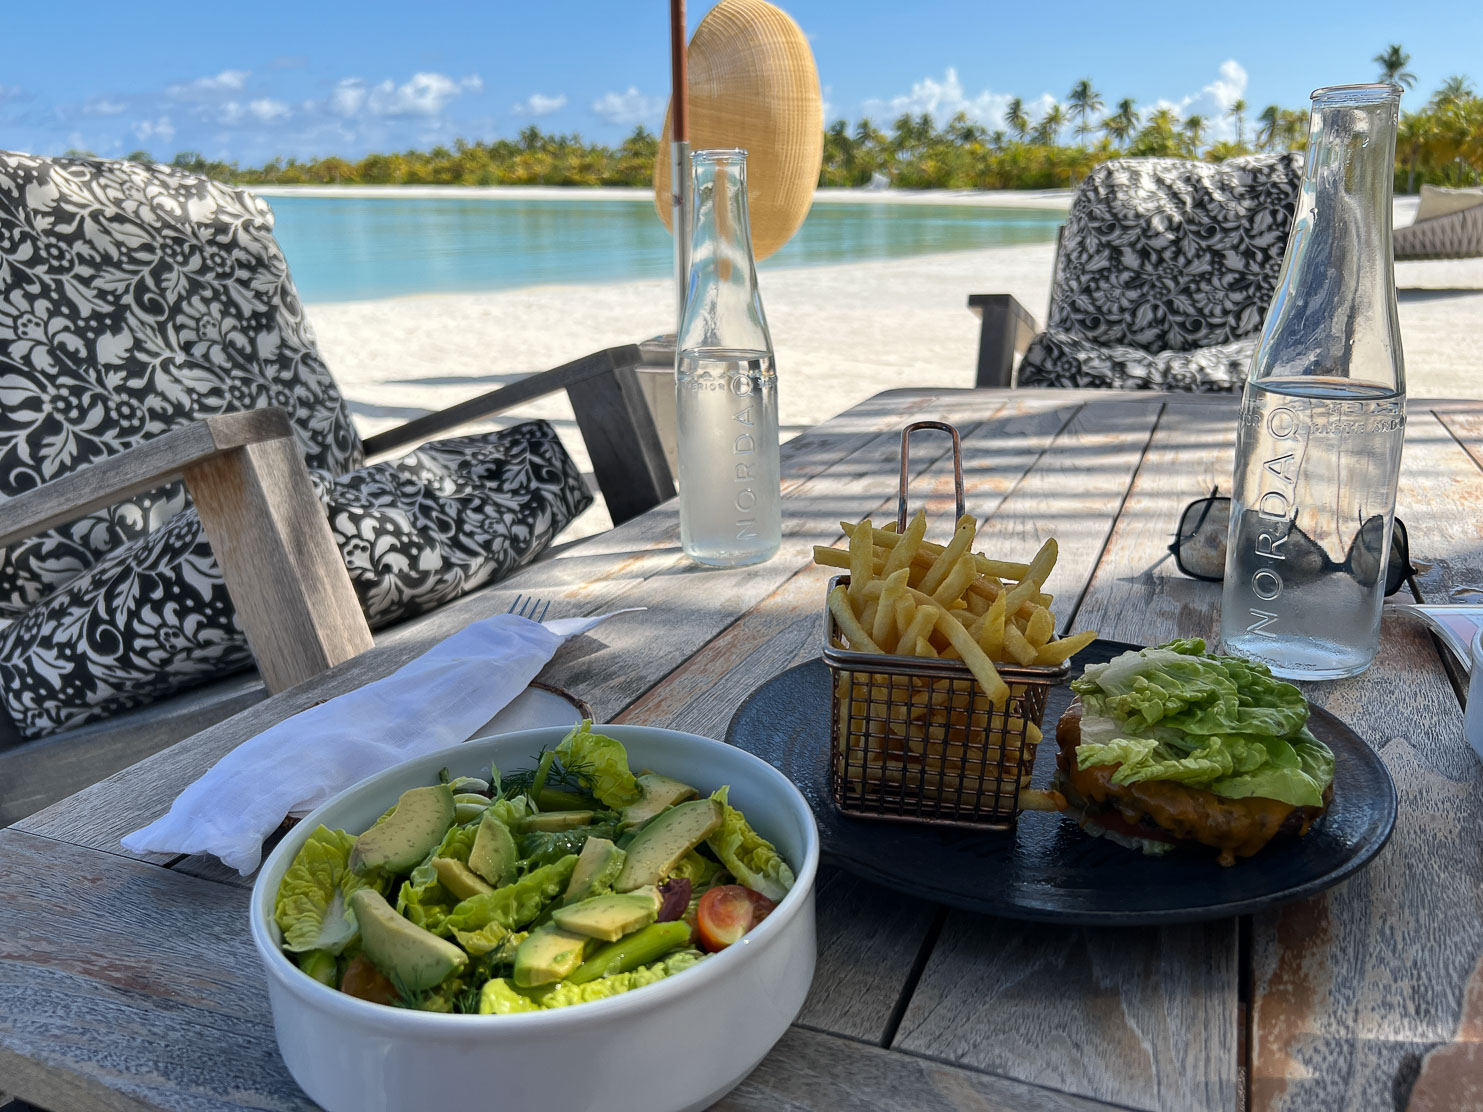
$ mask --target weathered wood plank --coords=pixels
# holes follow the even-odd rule
[[[291,439],[293,434],[285,411],[271,408],[203,418],[150,440],[101,463],[58,478],[37,489],[14,496],[0,505],[0,546],[24,539],[136,494],[147,492],[180,477],[188,467],[245,445]]]
[[[1090,1112],[1107,1109],[1107,1105],[901,1053],[884,1051],[861,1043],[795,1026],[741,1085],[712,1107],[718,1112],[791,1112],[795,1110],[850,1112],[887,1108],[926,1112]]]
[[[1483,469],[1483,402],[1431,402],[1417,401],[1412,404],[1412,413],[1418,408],[1425,407],[1455,436],[1463,449],[1479,467]]]
[[[933,905],[827,867],[821,870],[816,895],[818,958],[814,982],[797,1022],[811,1027],[881,1045],[889,1034],[903,990],[939,910]]]
[[[248,894],[243,890],[180,876],[151,866],[12,831],[0,831],[0,890],[5,891],[5,929],[0,932],[0,1076],[7,1091],[57,1112],[153,1109],[314,1108],[288,1074],[278,1054],[260,965],[245,929]]]
[[[1252,941],[1254,1043],[1250,1093],[1252,1110],[1404,1106],[1424,1054],[1451,1041],[1460,1024],[1469,975],[1483,957],[1483,862],[1477,850],[1477,831],[1483,827],[1483,768],[1462,737],[1460,710],[1430,637],[1411,621],[1386,619],[1377,663],[1359,678],[1305,688],[1310,700],[1352,724],[1381,755],[1397,784],[1400,814],[1391,844],[1369,868],[1332,892],[1254,919]],[[1483,473],[1446,430],[1416,405],[1409,421],[1398,503],[1418,558],[1434,565],[1420,580],[1426,597],[1444,599],[1456,584],[1480,581],[1479,507],[1483,507]]]
[[[297,442],[282,438],[244,446],[185,468],[185,482],[206,533],[266,688],[273,693],[295,686],[373,647],[373,639],[323,509],[313,490]]]
[[[1238,958],[1234,922],[1147,930],[1042,927],[952,911],[905,1014],[895,1045],[1060,1090],[1142,1108],[1231,1110],[1236,1102]],[[1175,634],[1191,607],[1207,628],[1213,587],[1178,577],[1164,551],[1183,503],[1209,492],[1208,475],[1228,470],[1235,426],[1228,407],[1168,405],[1140,458],[1132,449],[1147,427],[1133,424],[1096,451],[1096,460],[1123,459],[1119,471],[1096,469],[1073,483],[1053,447],[1046,470],[1062,475],[1059,486],[1027,480],[1000,512],[1019,529],[1042,528],[1034,513],[1038,504],[1075,524],[1072,530],[1043,526],[1072,541],[1060,544],[1064,570],[1090,578],[1079,614],[1067,607],[1061,620],[1117,638],[1153,642]],[[1076,460],[1093,434],[1086,422],[1066,442],[1066,457]],[[1058,600],[1083,596],[1083,580],[1060,578]],[[1023,490],[1036,501],[1017,505]]]

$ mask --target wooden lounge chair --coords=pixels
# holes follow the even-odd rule
[[[979,387],[1050,386],[1227,392],[1240,386],[1277,279],[1301,179],[1301,155],[1251,156],[1214,164],[1171,159],[1122,159],[1099,165],[1079,187],[1058,240],[1047,327],[1038,333],[1033,316],[1008,294],[970,294],[968,307],[982,318],[976,382]]]
[[[0,181],[23,181],[25,189],[0,190],[0,237],[8,240],[0,276],[0,389],[8,392],[0,426],[0,527],[0,566],[10,622],[0,624],[0,676],[9,713],[0,712],[0,826],[371,647],[371,631],[422,613],[539,556],[556,531],[592,498],[546,423],[432,443],[396,462],[362,463],[552,393],[567,393],[612,519],[620,523],[673,496],[672,480],[635,372],[643,358],[636,344],[600,351],[363,440],[357,438],[303,322],[263,204],[239,191],[165,168],[92,160],[46,160],[0,152]],[[136,639],[159,653],[161,675],[140,677]],[[56,693],[78,702],[58,712],[43,701]],[[170,551],[172,532],[186,537],[181,552]],[[193,299],[178,310],[171,291]],[[206,611],[179,614],[194,599]],[[415,565],[398,581],[399,562]]]

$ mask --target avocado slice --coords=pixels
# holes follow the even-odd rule
[[[374,889],[363,886],[351,895],[351,907],[355,914],[361,938],[362,951],[376,967],[407,990],[414,992],[430,989],[467,964],[467,955],[460,948],[405,919]]]
[[[432,865],[437,874],[439,883],[460,901],[475,896],[493,892],[494,888],[487,883],[466,865],[455,859],[438,857],[433,859]]]
[[[522,831],[558,832],[592,824],[596,812],[589,810],[568,810],[543,812],[526,817],[521,824]]]
[[[684,856],[719,827],[723,819],[723,806],[714,799],[707,798],[680,804],[665,811],[642,828],[629,846],[625,864],[614,885],[616,891],[625,892],[648,885],[657,885]]]
[[[374,868],[396,873],[409,871],[437,848],[454,822],[455,808],[452,791],[444,784],[409,789],[400,796],[395,808],[359,837],[350,853],[349,862],[353,872],[362,875]]]
[[[468,859],[468,867],[490,884],[497,886],[509,883],[514,879],[518,858],[518,852],[512,835],[506,824],[491,810],[485,810]]]
[[[561,980],[581,965],[589,940],[586,936],[566,931],[553,924],[547,924],[532,931],[515,951],[513,981],[519,987],[533,987]]]
[[[642,794],[639,800],[625,807],[621,813],[621,824],[628,827],[641,826],[668,808],[684,801],[694,798],[698,793],[696,789],[684,783],[660,774],[649,772],[636,777]]]
[[[564,930],[608,942],[614,941],[655,921],[661,904],[655,888],[643,888],[630,893],[600,895],[554,910],[553,917],[555,924]]]
[[[622,868],[627,854],[608,839],[594,836],[585,840],[564,896],[564,903],[570,905],[611,888]]]

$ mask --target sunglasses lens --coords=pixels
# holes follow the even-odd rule
[[[1210,498],[1194,503],[1187,507],[1180,521],[1177,552],[1178,565],[1185,574],[1208,580],[1221,580],[1224,574],[1230,501],[1226,498]]]
[[[1388,596],[1397,592],[1404,586],[1407,578],[1413,571],[1410,559],[1408,537],[1404,524],[1397,518],[1394,523],[1386,575],[1385,594]]]

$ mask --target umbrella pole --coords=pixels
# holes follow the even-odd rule
[[[672,108],[672,159],[671,176],[672,224],[675,258],[676,304],[676,337],[678,345],[680,327],[683,321],[690,260],[691,232],[690,226],[691,204],[690,146],[688,134],[685,0],[671,0]]]

